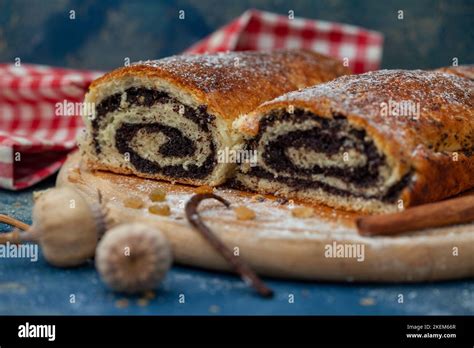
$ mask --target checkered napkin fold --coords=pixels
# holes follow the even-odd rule
[[[18,66],[7,64],[0,64],[0,188],[15,190],[26,188],[36,183],[57,171],[64,161],[68,152],[75,148],[75,140],[82,127],[82,122],[78,111],[84,95],[91,81],[98,77],[102,73],[24,64]],[[350,68],[356,73],[378,69],[382,53],[383,38],[381,34],[353,26],[335,23],[295,18],[291,14],[284,16],[253,10],[249,10],[239,17],[189,48],[185,53],[198,53],[224,51],[263,50],[294,48],[306,48],[341,59],[346,58]]]

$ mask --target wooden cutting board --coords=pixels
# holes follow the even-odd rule
[[[320,205],[313,205],[315,216],[311,218],[297,218],[292,216],[292,206],[302,206],[297,202],[293,204],[268,196],[260,202],[254,194],[227,189],[215,189],[215,193],[230,201],[233,207],[243,205],[256,211],[256,220],[238,221],[232,208],[227,209],[215,200],[204,201],[200,207],[200,212],[208,226],[231,248],[243,258],[261,275],[307,280],[401,282],[440,280],[470,277],[474,277],[474,224],[461,225],[444,228],[431,229],[395,237],[362,237],[357,234],[354,223],[357,214],[337,210]],[[61,170],[57,180],[57,186],[71,185],[83,192],[90,200],[96,200],[98,189],[103,196],[111,218],[118,222],[142,221],[152,224],[164,232],[172,245],[175,261],[182,264],[216,270],[229,270],[227,264],[188,223],[184,215],[184,204],[194,193],[195,188],[186,186],[99,171],[91,172],[82,165],[80,155],[76,153],[70,156]],[[147,196],[155,187],[167,191],[167,202],[171,208],[171,216],[165,217],[150,214],[147,209],[152,203]],[[143,209],[124,208],[123,201],[130,197],[139,197],[147,204]]]

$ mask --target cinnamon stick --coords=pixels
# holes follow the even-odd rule
[[[395,213],[362,217],[356,220],[356,224],[359,234],[364,236],[387,235],[394,235],[405,232],[423,229],[471,222],[474,221],[474,195],[470,195],[438,202],[422,205],[410,208],[404,211]]]

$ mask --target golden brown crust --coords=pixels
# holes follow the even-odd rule
[[[260,118],[271,110],[290,107],[306,109],[321,117],[333,117],[338,114],[346,116],[355,127],[364,128],[369,136],[373,138],[378,148],[396,165],[399,179],[412,170],[415,174],[411,185],[404,189],[401,196],[406,206],[414,205],[437,200],[456,194],[474,186],[474,83],[470,80],[439,72],[392,70],[383,70],[360,75],[344,76],[327,83],[287,94],[265,103],[250,114],[240,119],[237,124],[239,130],[250,137],[258,133]],[[418,116],[397,116],[383,115],[381,105],[390,101],[399,102],[409,101],[420,107]]]
[[[463,66],[459,66],[453,67],[455,66],[443,67],[436,70],[438,71],[456,75],[462,77],[467,78],[471,80],[474,80],[474,65],[461,65]]]
[[[92,92],[103,84],[118,79],[124,79],[130,76],[134,76],[150,78],[162,78],[190,93],[207,106],[209,111],[230,121],[240,115],[251,111],[264,101],[269,100],[289,91],[328,81],[350,72],[339,61],[317,53],[305,50],[284,50],[268,52],[234,52],[203,55],[183,55],[166,58],[160,60],[140,62],[130,66],[117,69],[94,81],[89,88]]]
[[[406,206],[412,206],[435,201],[449,197],[466,190],[474,187],[474,154],[471,152],[470,156],[460,153],[449,153],[443,152],[437,153],[430,150],[423,146],[419,146],[416,150],[413,156],[414,165],[418,174],[410,189],[403,192],[402,199],[409,204]],[[454,156],[457,156],[457,160],[454,160]]]

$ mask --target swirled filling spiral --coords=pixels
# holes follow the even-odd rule
[[[177,178],[184,178],[201,179],[207,177],[212,171],[216,164],[216,145],[213,139],[211,128],[215,117],[208,114],[206,106],[191,107],[182,103],[177,99],[166,92],[142,87],[132,87],[127,89],[122,93],[116,93],[105,98],[97,105],[95,117],[92,121],[92,141],[97,156],[109,159],[114,156],[123,156],[136,171],[148,174],[159,174]]]
[[[400,182],[390,183],[391,170],[383,153],[381,153],[363,129],[355,129],[343,115],[336,115],[332,118],[319,117],[301,109],[297,109],[292,113],[282,110],[273,111],[261,119],[258,134],[247,142],[246,150],[257,150],[258,156],[257,166],[241,166],[241,171],[248,178],[260,178],[283,184],[292,190],[321,189],[327,193],[339,196],[350,196],[394,202],[401,190],[409,182],[410,175],[405,176]]]

